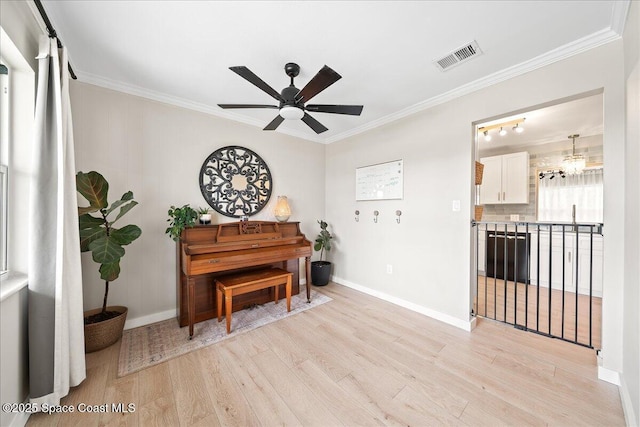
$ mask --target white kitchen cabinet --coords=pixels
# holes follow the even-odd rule
[[[561,233],[555,233],[551,239],[551,248],[549,244],[549,236],[547,231],[540,233],[539,260],[539,271],[538,268],[538,234],[532,231],[531,238],[530,271],[531,284],[535,285],[539,282],[541,287],[549,288],[549,272],[551,264],[551,280],[552,288],[558,290],[562,290],[564,285],[564,290],[570,292],[575,292],[575,286],[573,278],[573,273],[575,269],[572,237],[565,235],[564,248],[563,246]],[[562,265],[564,257],[564,275]],[[549,259],[549,254],[551,254],[551,262]]]
[[[529,204],[529,152],[519,152],[510,154],[481,158],[480,161],[484,165],[483,180],[480,189],[480,204]]]
[[[576,292],[576,261],[577,263],[578,294],[589,295],[589,289],[592,275],[592,296],[597,297],[602,297],[603,272],[603,236],[594,234],[593,245],[593,263],[591,262],[590,239],[589,234],[580,234],[577,249],[576,244],[575,234],[567,232],[565,236],[565,243],[563,248],[561,232],[554,232],[551,242],[550,250],[548,231],[543,231],[540,236],[540,270],[539,277],[537,272],[538,264],[537,233],[531,232],[530,276],[532,285],[536,285],[539,281],[541,287],[549,288],[549,254],[551,250],[551,284],[553,289],[563,290],[563,278],[562,263],[563,257],[565,262],[564,271],[564,289],[568,292]]]
[[[578,264],[578,281],[579,293],[588,295],[590,292],[590,284],[593,296],[602,297],[603,269],[603,238],[599,235],[594,235],[593,242],[593,262],[591,259],[590,249],[591,245],[589,234],[582,234],[579,238],[578,254],[577,258]]]

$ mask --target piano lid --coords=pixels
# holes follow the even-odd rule
[[[263,221],[242,221],[213,225],[202,225],[185,229],[182,236],[181,243],[182,250],[188,255],[196,255],[208,253],[213,253],[291,245],[296,246],[310,246],[311,244],[299,230],[299,223],[295,222],[282,223]]]

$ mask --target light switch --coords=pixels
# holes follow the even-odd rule
[[[452,210],[455,212],[460,211],[460,200],[453,200],[452,205]]]

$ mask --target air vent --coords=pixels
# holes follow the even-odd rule
[[[457,49],[453,52],[435,62],[438,67],[442,72],[449,69],[483,53],[475,40],[470,43],[463,46]]]

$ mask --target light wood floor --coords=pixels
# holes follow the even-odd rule
[[[119,344],[87,356],[87,379],[64,400],[63,404],[135,403],[136,411],[129,414],[36,414],[30,418],[28,426],[168,425],[200,426],[307,425],[330,426],[378,425],[407,426],[457,425],[490,426],[506,425],[621,426],[625,424],[617,387],[598,380],[594,350],[518,330],[502,323],[479,318],[475,332],[469,333],[356,291],[332,283],[318,290],[331,296],[332,302],[123,378],[116,378]]]
[[[551,297],[548,288],[518,283],[516,290],[515,282],[502,280],[478,275],[478,288],[476,313],[481,316],[527,327],[533,330],[574,341],[597,349],[601,348],[601,336],[602,298],[593,297],[591,303],[588,295],[579,294],[576,299],[575,293],[558,290],[551,290]],[[525,305],[528,309],[525,317]]]

